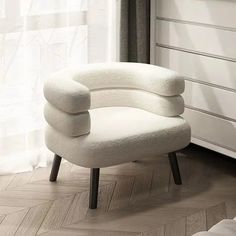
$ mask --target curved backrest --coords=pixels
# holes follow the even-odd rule
[[[184,101],[180,95],[184,90],[184,82],[183,78],[173,71],[156,66],[146,64],[134,63],[103,63],[99,64],[92,64],[81,66],[81,68],[70,68],[59,72],[54,75],[52,79],[45,83],[44,92],[46,98],[52,107],[46,106],[45,116],[48,123],[55,127],[55,115],[62,122],[68,121],[65,126],[74,127],[74,123],[77,124],[82,112],[84,117],[87,117],[87,110],[100,107],[115,106],[125,106],[139,108],[163,116],[177,116],[183,113],[184,109]],[[72,127],[68,134],[75,135],[78,133],[72,134]],[[87,122],[87,132],[89,129],[89,122]],[[60,131],[62,123],[57,127]],[[53,112],[53,107],[58,110]],[[60,111],[62,115],[60,117]]]
[[[180,95],[184,90],[184,80],[176,73],[170,70],[156,66],[146,64],[134,63],[103,63],[99,64],[92,64],[81,66],[82,67],[77,69],[69,68],[54,75],[55,83],[61,83],[65,87],[69,85],[74,88],[77,86],[75,82],[79,82],[78,86],[84,85],[89,90],[91,97],[91,104],[90,109],[109,106],[127,106],[134,107],[150,111],[159,115],[168,116],[176,116],[182,114],[184,109],[184,103],[182,98]],[[68,107],[64,107],[64,111],[71,113],[77,113],[79,110],[73,108],[69,110]]]
[[[178,95],[184,91],[184,80],[176,73],[170,70],[152,65],[136,63],[112,63],[108,64],[102,63],[104,64],[91,64],[81,69],[74,72],[75,73],[74,80],[79,82],[89,88],[91,95],[91,108],[111,106],[128,106],[143,109],[160,115],[169,116],[175,116],[183,113],[184,107],[184,103],[182,97]]]
[[[119,88],[134,89],[142,90],[156,94],[164,96],[173,96],[181,94],[184,90],[184,82],[183,78],[179,76],[176,72],[160,67],[147,64],[135,63],[102,63],[98,64],[92,64],[86,65],[81,68],[73,70],[74,75],[74,79],[84,85],[90,89],[90,91],[101,89]]]
[[[140,90],[124,89],[100,89],[102,90],[91,91],[91,108],[107,107],[116,106],[132,107],[142,109],[159,115],[171,117],[172,116],[176,116],[182,114],[184,109],[184,102],[181,96],[165,97],[161,96],[151,93]]]

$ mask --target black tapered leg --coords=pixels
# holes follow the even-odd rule
[[[177,157],[175,152],[171,152],[173,153],[169,153],[168,155],[171,168],[175,184],[177,185],[181,185],[182,183],[181,177],[179,169]]]
[[[51,182],[55,182],[57,179],[57,177],[59,170],[61,162],[61,160],[62,158],[56,154],[55,154],[52,167],[50,177],[49,181],[50,180]]]
[[[97,208],[98,194],[99,181],[99,177],[100,169],[98,168],[92,168],[90,171],[90,189],[89,204],[89,208],[91,209],[95,209]]]

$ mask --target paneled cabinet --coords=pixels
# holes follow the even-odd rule
[[[192,142],[227,155],[236,158],[236,13],[236,1],[224,0],[152,0],[151,5],[151,63],[172,69],[182,74],[186,77],[186,88],[184,94],[186,110],[183,115],[189,122],[192,128]]]

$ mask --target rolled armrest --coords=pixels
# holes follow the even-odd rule
[[[90,93],[88,88],[77,81],[74,80],[73,75],[74,74],[65,72],[64,73],[60,72],[60,73],[55,74],[52,78],[47,81],[44,86],[44,95],[47,101],[58,109],[68,113],[77,114],[75,113],[83,112],[89,110],[90,106]]]
[[[45,119],[50,126],[62,133],[68,136],[73,137],[84,135],[89,133],[90,131],[90,116],[88,111],[79,113],[80,114],[70,114],[57,109],[53,106],[48,103],[46,103],[44,107],[44,115]]]

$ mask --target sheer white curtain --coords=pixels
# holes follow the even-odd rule
[[[31,170],[40,166],[46,166],[52,155],[44,145],[44,139],[43,130],[44,126],[43,111],[43,106],[44,102],[42,90],[44,81],[50,74],[67,66],[74,65],[82,67],[84,63],[110,61],[116,60],[116,51],[117,7],[117,0],[0,0],[0,174],[14,173]]]

